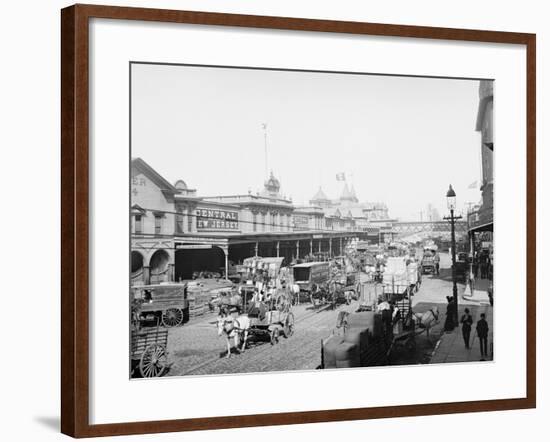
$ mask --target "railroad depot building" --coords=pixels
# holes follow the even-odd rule
[[[131,160],[131,268],[133,285],[190,279],[195,271],[223,271],[228,274],[230,262],[239,263],[249,256],[284,257],[287,263],[313,253],[324,252],[334,256],[340,255],[348,244],[358,240],[376,242],[386,240],[391,237],[391,227],[382,233],[376,222],[384,221],[384,215],[372,216],[375,210],[384,210],[387,218],[387,208],[373,204],[363,207],[358,202],[344,199],[356,195],[345,187],[342,201],[318,201],[319,192],[310,202],[310,207],[295,206],[293,202],[280,194],[280,184],[273,174],[266,181],[262,192],[236,195],[200,196],[181,179],[172,185],[141,158]],[[369,215],[373,222],[369,224]]]

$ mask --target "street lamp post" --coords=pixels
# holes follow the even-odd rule
[[[451,226],[451,246],[452,270],[453,292],[453,298],[455,310],[454,315],[454,324],[458,327],[458,293],[456,277],[456,249],[455,226],[455,221],[462,218],[462,216],[455,216],[454,211],[456,208],[456,194],[451,185],[449,185],[449,189],[446,194],[447,202],[448,209],[450,210],[450,217],[445,217],[446,220],[450,220]]]

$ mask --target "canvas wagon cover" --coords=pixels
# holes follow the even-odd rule
[[[408,275],[406,263],[404,257],[391,257],[387,259],[387,260],[383,276],[383,283],[389,286],[408,286]]]

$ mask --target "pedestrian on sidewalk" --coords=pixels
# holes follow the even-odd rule
[[[447,331],[453,331],[456,325],[455,318],[455,306],[454,299],[452,296],[448,296],[446,297],[448,302],[446,312],[446,319],[444,325],[444,330]]]
[[[473,319],[468,308],[464,309],[464,313],[461,318],[460,322],[462,325],[462,333],[465,345],[465,346],[468,350],[470,347],[469,343],[470,341],[471,327],[473,323]]]
[[[487,348],[487,344],[489,327],[487,322],[485,318],[485,312],[480,314],[481,319],[477,323],[476,327],[476,331],[480,341],[480,348],[482,359],[488,356]]]

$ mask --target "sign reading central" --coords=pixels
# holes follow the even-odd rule
[[[238,212],[213,209],[196,209],[196,224],[197,230],[239,230],[238,216]]]

